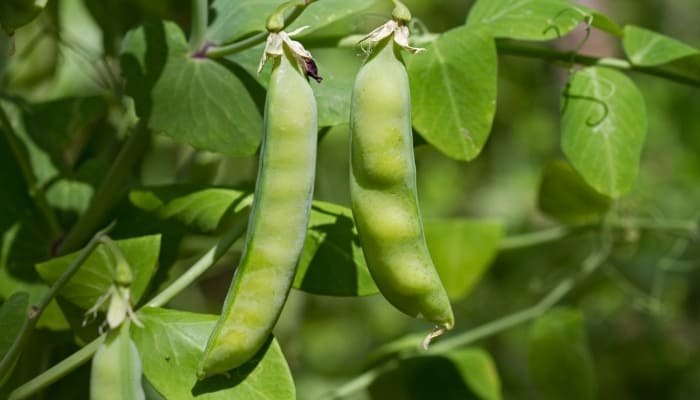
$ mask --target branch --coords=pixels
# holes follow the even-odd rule
[[[54,211],[49,205],[44,192],[41,186],[37,181],[32,170],[31,163],[24,150],[18,136],[13,127],[7,114],[0,103],[0,125],[5,126],[2,130],[4,138],[8,145],[13,156],[18,165],[28,189],[29,195],[38,209],[43,215],[54,238],[58,237],[62,234],[63,230]]]
[[[13,367],[20,356],[39,318],[48,305],[84,263],[98,245],[102,236],[109,232],[114,226],[114,222],[94,235],[90,241],[53,285],[42,297],[37,304],[32,306],[29,313],[13,343],[0,363],[0,377],[6,376]]]
[[[109,171],[93,196],[87,209],[70,231],[58,248],[58,254],[65,254],[80,248],[87,239],[102,222],[110,211],[121,199],[128,184],[131,170],[143,153],[150,137],[150,130],[141,122],[133,131],[123,146]]]
[[[249,37],[226,45],[209,47],[205,55],[210,58],[219,58],[238,53],[262,43],[267,39],[268,31],[263,31]],[[318,0],[307,0],[294,7],[290,13],[284,18],[284,27],[288,26],[296,20],[300,16],[307,6]]]

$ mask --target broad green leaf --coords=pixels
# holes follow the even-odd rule
[[[611,206],[611,199],[597,192],[587,184],[575,170],[565,161],[553,161],[545,167],[539,189],[538,202],[540,210],[553,217],[563,222],[570,223],[581,223],[598,221]]]
[[[591,67],[575,72],[562,95],[562,149],[573,166],[589,185],[602,194],[615,198],[620,197],[632,186],[636,177],[647,128],[647,116],[643,97],[633,82],[622,73],[607,68]]]
[[[155,132],[162,132],[176,140],[198,148],[231,155],[251,155],[258,149],[262,130],[262,120],[256,105],[240,79],[230,70],[213,60],[191,57],[187,41],[183,33],[177,25],[171,22],[150,24],[130,31],[124,39],[121,55],[127,93],[134,98],[137,113]]]
[[[594,367],[587,343],[583,317],[578,310],[559,308],[550,311],[535,322],[531,329],[529,341],[529,361],[530,371],[536,385],[543,399],[560,399],[583,400],[595,398],[596,386]]]
[[[486,271],[497,254],[500,241],[503,235],[503,224],[497,221],[457,219],[447,220],[426,220],[424,225],[427,242],[433,260],[450,299],[454,301],[459,300],[467,296]]]
[[[350,209],[325,202],[315,201],[312,207],[309,226],[303,252],[300,259],[294,283],[294,287],[310,293],[335,296],[364,296],[379,292],[367,268],[352,217],[352,213]]]
[[[87,309],[93,306],[99,297],[106,293],[108,289],[113,283],[113,257],[102,243],[92,253],[78,271],[59,293],[60,296],[83,309]],[[131,285],[131,294],[135,305],[144,293],[156,269],[160,246],[160,235],[146,236],[116,241],[130,265],[133,273],[133,281]],[[49,283],[55,282],[69,266],[77,256],[79,251],[47,261],[43,263],[37,264],[36,268],[42,278]]]
[[[408,63],[408,69],[411,85],[412,109],[414,126],[425,140],[450,157],[460,160],[471,160],[479,154],[488,137],[495,112],[496,102],[497,61],[495,45],[492,37],[486,30],[461,27],[447,32],[439,37],[427,47],[426,51],[410,56]]]
[[[577,6],[580,8],[587,11],[592,18],[591,25],[603,31],[619,37],[622,37],[624,34],[623,29],[614,21],[608,16],[595,10],[589,9],[582,6]]]
[[[208,29],[207,39],[217,44],[222,44],[231,42],[253,32],[261,32],[265,30],[266,21],[268,17],[284,0],[215,0],[211,6],[216,14],[216,18]],[[291,26],[285,30],[290,31],[303,26],[308,26],[303,35],[308,34],[341,19],[360,12],[372,5],[376,0],[325,0],[311,3]]]
[[[479,399],[490,400],[497,400],[501,399],[500,381],[495,364],[489,353],[479,348],[460,348],[455,350],[441,354],[452,362],[464,381],[471,390]]]
[[[390,399],[394,400],[473,399],[496,400],[501,398],[500,391],[500,381],[493,362],[488,354],[482,350],[473,348],[466,348],[447,353],[443,353],[402,359],[397,368],[388,371],[376,378],[369,387],[371,399],[376,400]]]
[[[198,382],[196,376],[196,368],[217,318],[213,316],[158,308],[144,308],[139,313],[139,318],[144,323],[144,328],[132,327],[132,336],[142,357],[143,371],[150,384],[165,398],[182,400],[191,399],[205,400],[230,399],[261,400],[284,399],[294,400],[295,396],[294,384],[286,361],[276,340],[272,338],[253,360],[236,369],[229,372],[228,376],[217,376]]]
[[[46,4],[47,0],[4,0],[0,2],[0,24],[5,32],[11,35],[17,29],[31,22],[43,9]]]
[[[20,331],[21,328],[28,316],[29,294],[25,292],[15,292],[10,297],[5,300],[0,308],[0,361],[4,358],[10,349]],[[0,376],[0,388],[13,372],[14,367],[11,367],[4,376]],[[13,364],[17,361],[14,359]]]
[[[155,213],[160,219],[173,219],[203,232],[212,232],[221,226],[222,221],[240,214],[250,203],[252,199],[250,193],[224,188],[204,188],[186,185],[174,185],[170,186],[149,187],[132,190],[128,196],[133,205],[142,210]]]
[[[367,269],[352,218],[352,213],[348,208],[315,200],[312,206],[308,231],[294,284],[295,288],[311,293],[338,296],[362,296],[377,293],[377,289]],[[243,209],[248,207],[253,199],[249,193],[223,188],[204,188],[187,185],[171,185],[173,186],[149,187],[132,190],[130,197],[132,204],[143,210],[152,212],[162,219],[174,219],[198,231],[211,232],[220,227],[223,221],[244,216]]]
[[[492,32],[494,37],[503,38],[509,38],[521,40],[549,40],[564,36],[570,32],[581,22],[585,19],[588,13],[583,9],[565,0],[478,0],[472,7],[467,20],[467,25],[471,27],[485,26]]]
[[[685,43],[653,31],[632,25],[627,25],[624,29],[623,47],[628,58],[633,64],[641,66],[651,66],[664,64],[681,59],[693,56],[700,56],[700,50],[697,49]]]

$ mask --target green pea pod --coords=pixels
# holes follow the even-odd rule
[[[285,43],[283,55],[275,57],[266,99],[264,134],[254,200],[243,255],[225,301],[222,313],[209,340],[198,368],[198,375],[200,379],[235,368],[252,358],[265,342],[278,318],[291,286],[304,242],[310,212],[315,172],[317,132],[317,110],[314,95],[301,67]]]
[[[367,265],[380,291],[390,303],[408,315],[425,319],[439,325],[439,333],[454,326],[453,312],[445,290],[434,266],[427,247],[417,198],[410,109],[410,94],[408,76],[400,54],[400,48],[390,36],[378,42],[372,54],[358,72],[352,96],[350,125],[351,139],[351,196],[352,208]]]
[[[90,400],[121,400],[125,399],[134,400],[146,399],[142,384],[142,368],[138,351],[129,334],[129,324],[125,323],[119,328],[108,333],[106,338],[95,353],[92,360],[90,384]]]

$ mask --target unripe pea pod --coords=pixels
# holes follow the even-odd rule
[[[91,369],[90,388],[90,400],[96,400],[138,400],[145,399],[145,394],[142,385],[142,368],[139,353],[129,334],[129,323],[124,323],[116,330],[110,331],[104,341],[99,347],[93,356]]]
[[[225,372],[241,365],[252,358],[267,340],[279,316],[291,286],[304,242],[310,211],[315,173],[317,130],[317,110],[314,96],[301,63],[285,42],[282,55],[275,57],[266,99],[262,148],[253,204],[243,254],[225,301],[221,315],[210,337],[197,371],[199,379]]]
[[[438,325],[437,334],[454,326],[454,317],[448,297],[431,259],[424,234],[417,197],[410,110],[410,94],[408,76],[400,54],[400,48],[390,35],[378,42],[356,77],[351,102],[350,132],[351,164],[350,188],[352,208],[367,265],[380,291],[389,302],[408,315],[423,318]],[[428,335],[427,342],[435,335]]]

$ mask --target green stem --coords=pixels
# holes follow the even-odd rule
[[[160,307],[166,304],[185,288],[189,286],[222,257],[228,250],[245,232],[247,222],[240,222],[232,227],[217,243],[198,260],[188,270],[150,301],[147,304],[148,307]]]
[[[269,33],[264,31],[244,39],[225,45],[209,47],[206,54],[208,58],[220,58],[238,53],[262,43],[266,40]],[[317,0],[306,0],[306,1],[295,6],[284,20],[284,26],[285,28],[295,21],[300,16],[307,6]]]
[[[578,227],[563,225],[551,228],[517,235],[509,235],[502,240],[499,247],[500,250],[511,250],[536,246],[560,240],[582,231],[585,227]]]
[[[0,124],[6,129],[2,129],[3,135],[18,165],[28,189],[30,197],[38,209],[43,215],[47,223],[53,237],[57,237],[61,235],[63,230],[54,211],[49,205],[42,188],[37,181],[32,170],[31,163],[27,156],[27,154],[22,147],[19,137],[16,133],[4,108],[0,104]]]
[[[91,200],[90,205],[59,246],[58,253],[65,254],[80,248],[87,239],[103,221],[110,211],[122,198],[128,183],[132,169],[143,153],[150,137],[150,130],[141,122],[134,130],[125,143],[112,166]]]
[[[20,386],[10,393],[8,400],[18,400],[27,398],[56,382],[89,360],[104,340],[105,335],[102,335],[97,338],[88,344],[36,377]]]
[[[431,346],[427,353],[436,355],[474,342],[494,335],[524,323],[534,320],[548,311],[558,303],[575,288],[577,284],[601,266],[605,261],[610,253],[609,245],[605,242],[601,249],[593,253],[583,261],[580,272],[574,276],[565,279],[558,284],[544,297],[533,306],[469,330],[450,338],[444,339]],[[419,349],[421,339],[417,337],[414,343],[405,343],[401,346],[404,350],[397,348],[397,356],[368,370],[329,393],[323,398],[339,399],[364,389],[368,387],[379,375],[398,366],[399,360],[427,354]]]
[[[87,259],[98,245],[102,236],[109,232],[114,226],[114,222],[94,235],[90,241],[53,285],[41,298],[37,304],[31,307],[28,317],[24,322],[13,344],[0,362],[0,377],[5,376],[12,369],[30,337],[39,318],[48,305],[54,298],[57,294],[74,275]]]
[[[206,30],[208,25],[208,0],[191,0],[191,16],[192,18],[191,23],[190,46],[190,50],[194,53],[199,51],[205,43]]]
[[[571,63],[588,66],[603,66],[623,70],[632,71],[654,76],[690,86],[696,87],[700,87],[700,79],[679,74],[669,70],[657,67],[648,67],[636,66],[623,59],[587,56],[575,53],[558,51],[540,46],[515,42],[498,40],[496,43],[499,54],[541,59],[543,60],[563,62],[567,64]]]

